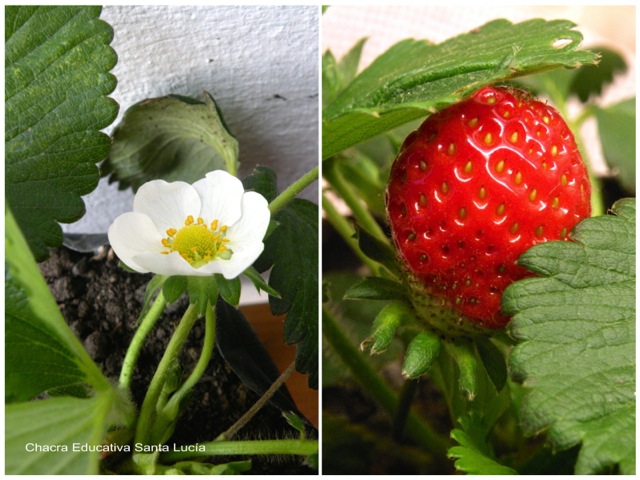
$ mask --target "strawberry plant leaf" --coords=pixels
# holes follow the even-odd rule
[[[636,159],[636,145],[635,126],[636,114],[635,105],[637,100],[633,97],[611,106],[603,108],[595,107],[595,115],[597,120],[603,151],[608,164],[617,172],[617,176],[624,189],[630,193],[635,193]]]
[[[113,396],[102,394],[94,397],[83,399],[67,397],[52,398],[40,401],[14,404],[6,406],[5,445],[6,473],[12,475],[77,475],[98,474],[100,452],[93,452],[74,450],[74,444],[80,447],[100,445],[107,427],[107,419],[113,404]],[[28,450],[36,444],[60,446],[61,451],[42,451]]]
[[[265,241],[265,250],[255,265],[258,271],[265,271],[272,266],[269,278],[269,286],[279,293],[281,298],[270,296],[269,300],[272,313],[276,315],[286,314],[284,335],[287,344],[297,343],[296,358],[296,368],[300,373],[309,373],[309,386],[317,389],[318,381],[318,244],[318,214],[317,205],[303,199],[294,199],[285,207],[274,215],[274,220],[280,224]]]
[[[272,201],[278,196],[277,180],[275,171],[267,166],[257,166],[250,175],[243,180],[243,186],[246,191],[254,191],[259,193],[266,198],[268,202]]]
[[[586,102],[591,96],[600,94],[604,86],[611,83],[618,73],[623,73],[627,70],[627,66],[623,57],[617,52],[605,47],[595,47],[590,49],[597,53],[600,57],[597,65],[590,65],[574,71],[571,88],[582,102]]]
[[[127,110],[122,121],[113,132],[113,143],[109,157],[103,167],[104,174],[111,174],[110,180],[118,181],[121,189],[131,186],[134,191],[145,182],[160,178],[166,181],[182,181],[192,183],[201,178],[208,172],[220,169],[235,173],[238,162],[238,143],[229,132],[212,96],[205,92],[205,103],[186,97],[174,95],[145,100],[134,105]]]
[[[5,249],[6,253],[5,274],[6,314],[5,335],[6,375],[5,394],[7,402],[28,400],[43,392],[54,388],[90,385],[97,390],[109,390],[111,386],[67,325],[37,266],[24,238],[11,213],[6,211]]]
[[[521,410],[523,428],[529,436],[546,430],[548,440],[554,448],[564,450],[581,443],[581,448],[575,468],[575,474],[601,473],[617,466],[622,474],[634,474],[635,467],[635,199],[624,199],[614,204],[611,215],[587,219],[576,226],[572,235],[575,242],[549,242],[533,247],[520,258],[519,262],[540,276],[515,282],[506,290],[503,299],[503,310],[514,317],[509,326],[511,334],[518,342],[509,359],[510,369],[514,378],[522,381],[529,391]]]
[[[85,208],[81,196],[94,190],[99,180],[97,164],[109,154],[110,138],[99,131],[113,122],[118,112],[118,105],[107,96],[116,86],[115,77],[108,73],[116,64],[117,56],[109,44],[113,36],[112,27],[98,19],[101,9],[97,7],[79,6],[10,6],[5,9],[5,118],[6,198],[37,260],[42,262],[48,255],[47,247],[59,246],[63,239],[61,229],[57,222],[74,222],[84,215]]]
[[[518,473],[511,468],[500,463],[493,450],[493,446],[488,437],[496,422],[509,407],[511,400],[507,387],[499,393],[489,385],[488,379],[483,379],[484,375],[480,375],[480,383],[484,386],[479,393],[480,397],[476,401],[469,404],[464,413],[459,419],[457,428],[451,431],[451,436],[459,445],[452,447],[448,450],[448,457],[456,460],[454,464],[457,470],[470,474],[499,475]]]
[[[323,158],[328,158],[349,147],[376,135],[454,103],[481,86],[559,67],[573,68],[596,61],[596,55],[589,52],[577,50],[583,36],[574,29],[574,24],[565,20],[548,21],[537,19],[515,24],[501,18],[472,31],[436,45],[411,39],[405,40],[391,47],[355,78],[349,85],[323,112]]]
[[[544,93],[552,99],[555,104],[564,105],[570,96],[576,96],[581,102],[587,102],[591,96],[599,95],[604,87],[612,82],[616,74],[626,71],[627,66],[620,54],[604,47],[591,47],[591,51],[598,55],[599,60],[597,64],[587,64],[582,68],[570,70],[564,69],[551,70],[537,75],[528,76],[517,80],[519,84],[524,85],[528,90],[537,95]]]
[[[361,39],[356,43],[340,62],[337,61],[331,51],[325,52],[322,59],[322,78],[323,106],[330,104],[345,87],[352,81],[356,74],[364,44],[367,39]]]
[[[499,463],[488,454],[485,449],[486,445],[480,444],[463,430],[459,429],[454,429],[451,433],[452,438],[460,445],[449,448],[448,455],[451,458],[456,459],[454,464],[457,470],[469,474],[492,475],[512,475],[518,473],[512,469]]]

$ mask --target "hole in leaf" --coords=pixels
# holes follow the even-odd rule
[[[573,39],[567,38],[560,38],[556,40],[552,43],[552,47],[556,49],[561,49],[566,47],[573,43]]]

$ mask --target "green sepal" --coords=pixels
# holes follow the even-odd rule
[[[161,275],[154,275],[148,284],[145,290],[145,294],[143,302],[143,307],[136,321],[136,325],[139,325],[144,317],[146,316],[149,311],[153,297],[157,293],[161,290],[164,284],[168,277]]]
[[[186,276],[176,276],[178,275],[167,278],[162,287],[163,294],[167,303],[172,303],[180,298],[187,288],[188,281]]]
[[[352,287],[344,294],[344,299],[349,300],[405,300],[407,297],[404,286],[401,284],[392,280],[380,277],[368,277]]]
[[[280,299],[282,298],[276,290],[271,287],[267,283],[253,266],[251,266],[242,273],[251,281],[258,291],[263,291],[273,297]]]
[[[488,375],[488,376],[498,392],[500,392],[506,383],[507,379],[507,369],[505,357],[495,344],[488,338],[479,337],[475,340],[479,357]]]
[[[464,393],[470,402],[475,398],[478,388],[478,376],[477,374],[479,365],[477,356],[475,351],[474,346],[471,342],[458,339],[445,341],[444,345],[447,352],[453,359],[458,367],[459,375],[458,381],[460,390]]]
[[[389,346],[394,338],[396,331],[401,324],[409,322],[415,317],[412,310],[405,302],[392,302],[385,306],[378,314],[375,319],[373,324],[371,337],[364,340],[361,345],[361,349],[365,350],[370,344],[371,346],[369,350],[372,355],[378,354],[386,350]]]
[[[141,273],[137,271],[126,265],[124,262],[120,261],[119,260],[118,266],[119,264],[119,267],[126,271],[130,273]]]
[[[304,440],[306,436],[304,420],[293,412],[283,412],[282,414],[285,419],[290,426],[300,433],[300,438]]]
[[[215,305],[218,297],[218,286],[214,276],[199,277],[189,276],[187,279],[187,289],[190,303],[197,305],[198,315],[202,316],[206,313],[207,304]]]
[[[227,279],[221,274],[216,274],[214,275],[219,293],[227,303],[235,307],[237,307],[240,301],[241,291],[241,284],[240,277],[236,277],[232,279]]]
[[[408,345],[403,364],[402,373],[405,378],[414,379],[419,377],[427,372],[440,353],[441,347],[441,340],[435,333],[423,331],[414,337]]]

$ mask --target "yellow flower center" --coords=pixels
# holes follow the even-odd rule
[[[171,228],[166,231],[168,236],[162,240],[162,244],[167,249],[161,252],[167,254],[177,251],[181,257],[191,264],[194,268],[198,268],[208,263],[216,258],[227,259],[231,258],[232,252],[225,244],[230,241],[226,236],[227,226],[224,225],[219,227],[219,221],[215,220],[208,224],[200,217],[195,221],[193,216],[189,215],[186,219],[183,226],[178,230]]]

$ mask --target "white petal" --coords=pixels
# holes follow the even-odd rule
[[[209,274],[195,269],[176,252],[169,253],[171,254],[151,253],[144,253],[136,256],[134,261],[143,266],[149,271],[158,274],[167,275],[201,276]]]
[[[202,205],[200,215],[207,223],[217,219],[220,226],[225,225],[229,226],[237,221],[241,215],[241,201],[244,190],[242,183],[238,178],[223,170],[217,170],[212,172],[207,173],[205,178],[194,183],[193,187],[198,193],[202,201]]]
[[[263,241],[270,219],[270,213],[267,200],[261,195],[255,192],[246,192],[242,198],[242,217],[237,223],[229,227],[227,233],[227,237],[231,241],[226,245],[234,252]]]
[[[200,198],[196,190],[190,185],[184,182],[168,182],[161,180],[155,180],[143,184],[138,190],[134,199],[134,211],[148,215],[156,225],[158,230],[164,234],[168,228],[178,229],[183,226],[186,218],[190,214],[196,219],[201,208]]]
[[[136,212],[127,212],[116,218],[109,228],[108,233],[109,241],[116,254],[125,265],[139,272],[144,273],[151,271],[134,260],[134,257],[141,253],[154,252],[158,253],[163,250],[163,246],[161,242],[163,236],[157,229],[153,221],[146,215]]]
[[[262,242],[253,244],[239,251],[235,251],[229,260],[219,260],[221,272],[226,279],[233,279],[239,275],[256,261],[264,249],[264,245]]]

